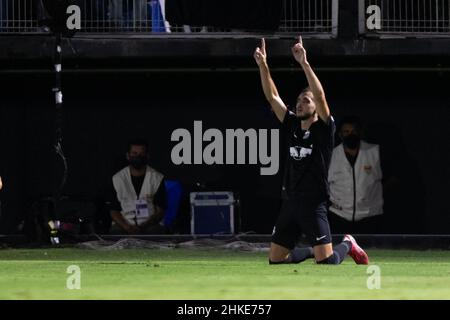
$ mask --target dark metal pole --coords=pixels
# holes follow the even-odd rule
[[[55,85],[53,89],[55,100],[55,131],[54,142],[55,158],[54,165],[52,169],[54,174],[53,181],[53,205],[54,215],[48,223],[50,230],[50,237],[51,243],[56,245],[60,243],[58,232],[59,227],[59,221],[57,218],[57,211],[58,205],[57,205],[61,198],[63,189],[67,180],[68,168],[67,161],[64,154],[62,146],[63,138],[62,130],[63,128],[63,99],[61,78],[62,66],[62,32],[56,32],[55,35],[54,70],[55,78]],[[61,180],[59,182],[57,166],[58,158],[60,158],[64,168]]]
[[[62,40],[62,34],[58,32],[54,35],[56,39],[55,44],[54,69],[55,75],[55,86],[53,90],[55,97],[55,133],[54,148],[57,157],[59,156],[63,162],[64,168],[63,176],[59,184],[55,186],[54,191],[54,196],[56,201],[60,198],[62,191],[67,179],[68,168],[67,163],[62,147],[63,137],[62,133],[63,125],[63,97],[61,85],[62,59],[62,48],[61,44]]]

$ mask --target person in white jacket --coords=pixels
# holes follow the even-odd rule
[[[347,117],[341,121],[338,133],[342,141],[333,151],[329,169],[328,179],[330,187],[330,219],[335,232],[356,232],[363,233],[376,231],[379,219],[374,219],[383,214],[383,204],[382,173],[380,159],[379,145],[368,143],[362,139],[362,128],[361,121],[356,117]],[[371,223],[373,228],[368,227]],[[361,228],[362,224],[366,227]]]

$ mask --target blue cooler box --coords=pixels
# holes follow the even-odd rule
[[[234,198],[232,192],[190,192],[191,214],[191,234],[234,234]]]

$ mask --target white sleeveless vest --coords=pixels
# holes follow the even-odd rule
[[[137,219],[138,226],[149,218],[140,218],[135,215],[136,209],[136,200],[141,199],[146,199],[150,218],[155,212],[153,201],[154,196],[158,189],[164,177],[161,173],[148,166],[146,172],[143,184],[139,196],[137,195],[132,183],[130,169],[128,166],[115,174],[112,179],[114,187],[116,191],[118,200],[121,204],[122,210],[121,212],[123,216],[129,223],[135,225],[135,219]]]
[[[380,146],[361,141],[358,155],[354,166],[355,178],[353,182],[353,169],[346,157],[343,144],[338,145],[333,151],[329,171],[328,179],[330,186],[330,198],[331,202],[330,211],[349,221],[358,221],[365,218],[382,214],[383,212],[383,200],[381,178],[382,180],[382,173],[380,164],[379,147]],[[356,191],[356,209],[354,213],[354,197]]]

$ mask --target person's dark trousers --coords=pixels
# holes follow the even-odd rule
[[[329,210],[328,218],[330,225],[331,232],[334,234],[379,234],[383,233],[383,226],[384,216],[382,215],[375,216],[363,219],[359,221],[352,222],[342,218]]]
[[[39,29],[40,27],[40,31],[47,32],[49,31],[50,21],[50,17],[48,13],[45,8],[42,0],[36,0],[34,1],[33,2],[33,7],[36,20],[37,18]]]
[[[166,234],[166,230],[165,227],[158,224],[154,225],[149,226],[143,230],[142,230],[140,234],[143,235],[159,235]],[[114,235],[127,235],[127,233],[121,228],[116,224],[113,224],[109,230],[109,234]]]
[[[108,5],[107,0],[94,0],[96,1],[92,1],[92,3],[93,9],[92,7],[93,15],[94,19],[102,21],[105,21],[107,18]]]
[[[45,17],[46,19],[46,12],[44,8],[44,6],[42,0],[35,0],[34,2],[33,0],[34,9],[36,13],[36,17],[38,20],[39,21],[44,19]]]
[[[148,227],[143,230],[142,229],[143,234],[154,235],[161,235],[166,233],[166,229],[165,227],[160,225],[161,224],[156,224],[154,225],[148,226]]]
[[[7,20],[9,19],[8,10],[9,5],[10,7],[11,1],[11,0],[0,0],[0,29],[3,29],[7,27]]]
[[[83,7],[81,8],[82,12],[82,16],[86,19],[86,26],[89,28],[105,28],[109,23],[108,19],[108,15],[109,1],[107,0],[92,0],[87,2],[83,2]]]

